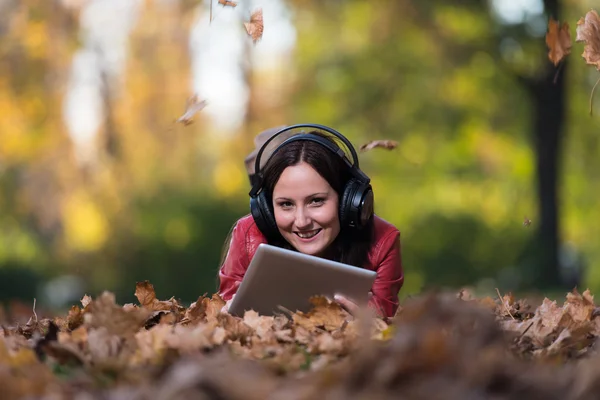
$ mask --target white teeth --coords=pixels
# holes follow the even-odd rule
[[[318,232],[319,234],[319,230],[316,230],[309,233],[305,233],[297,232],[297,235],[301,238],[310,238],[314,237]]]

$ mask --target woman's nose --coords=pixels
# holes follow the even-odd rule
[[[295,223],[296,227],[301,229],[310,226],[311,222],[310,216],[308,214],[304,209],[301,208],[297,210],[295,217]]]

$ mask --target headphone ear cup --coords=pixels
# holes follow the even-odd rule
[[[357,182],[352,178],[346,185],[340,200],[339,207],[340,224],[343,227],[351,226],[352,221],[351,218],[352,211],[351,210],[352,204],[352,200],[357,187]]]
[[[272,238],[277,232],[277,227],[275,219],[265,195],[262,190],[257,196],[251,198],[250,205],[251,213],[258,228],[268,239]]]
[[[344,192],[340,201],[340,222],[342,226],[360,229],[366,225],[373,213],[373,192],[370,184],[362,183],[352,178],[345,187]]]

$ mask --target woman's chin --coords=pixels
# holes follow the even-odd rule
[[[323,253],[324,249],[323,243],[319,242],[313,243],[304,243],[300,242],[300,243],[296,241],[296,243],[294,243],[294,247],[300,252],[304,254],[316,256],[318,256]]]

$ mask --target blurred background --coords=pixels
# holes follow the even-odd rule
[[[150,280],[161,299],[173,296],[187,302],[216,291],[219,262],[225,238],[235,220],[247,213],[249,184],[243,160],[254,148],[253,139],[259,132],[278,125],[311,122],[333,126],[358,146],[371,140],[390,139],[400,143],[395,150],[376,149],[360,154],[361,167],[373,180],[377,213],[400,228],[406,279],[401,298],[435,287],[458,288],[467,284],[479,292],[562,293],[576,286],[600,291],[600,209],[595,202],[600,194],[599,126],[600,98],[589,115],[589,96],[600,73],[582,60],[583,44],[579,42],[558,70],[548,59],[545,38],[549,16],[569,23],[573,41],[577,20],[596,4],[590,0],[381,0],[374,2],[351,0],[240,0],[235,8],[204,0],[0,0],[0,300],[11,307],[36,301],[38,309],[63,310],[87,294],[113,291],[121,303],[134,301],[135,281]],[[257,7],[264,11],[264,36],[255,44],[242,25]],[[175,122],[185,111],[186,100],[194,93],[209,103],[188,126]]]

